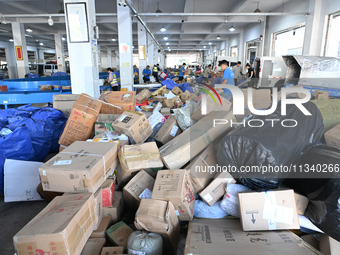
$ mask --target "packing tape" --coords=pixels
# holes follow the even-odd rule
[[[275,193],[272,191],[265,191],[265,201],[263,215],[263,219],[267,219],[268,220],[268,224],[269,230],[274,230],[276,229],[275,216],[275,212],[276,200]]]
[[[86,95],[83,94],[83,96],[87,97],[93,100],[95,100],[108,105],[121,109],[123,109],[121,107],[114,105],[104,101],[94,98],[90,96]]]

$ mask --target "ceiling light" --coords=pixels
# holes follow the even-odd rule
[[[199,51],[202,51],[202,49],[199,49]]]
[[[13,39],[9,39],[10,42],[14,42],[14,40]]]
[[[162,39],[167,40],[168,40],[168,37],[165,37]]]
[[[235,31],[235,29],[232,23],[232,25],[229,29],[229,31],[232,31],[230,32]]]
[[[259,2],[257,2],[257,7],[255,11],[253,12],[256,13],[261,13],[261,10],[259,8]]]
[[[134,46],[131,47],[134,49]]]
[[[171,52],[171,49],[168,49],[169,52]]]
[[[212,42],[210,40],[208,44],[211,45],[212,45]]]
[[[227,23],[228,21],[227,15],[225,18],[225,21],[223,22]]]
[[[1,21],[1,25],[2,24],[6,25],[7,23],[5,19],[5,17],[3,17]]]
[[[169,45],[169,42],[167,42],[166,45]]]
[[[44,46],[44,43],[40,42],[39,44],[40,46]]]
[[[258,20],[259,24],[261,21],[260,17]]]
[[[165,32],[166,30],[167,29],[163,26],[160,30],[161,32]]]
[[[34,37],[31,35],[25,34],[25,37]]]
[[[62,40],[65,41],[67,39],[64,37],[62,37]]]
[[[39,40],[36,40],[36,42],[39,42]]]
[[[113,37],[112,36],[111,41],[116,41],[116,39],[117,38]]]
[[[49,26],[53,26],[54,25],[54,21],[53,20],[50,15],[48,19],[48,24]]]
[[[216,38],[218,40],[222,39],[221,38],[219,34]]]
[[[29,26],[26,30],[26,32],[32,33],[33,31]]]
[[[206,48],[206,46],[203,46],[203,48]]]
[[[162,12],[159,8],[159,2],[157,2],[157,7],[158,5],[156,12],[157,13],[162,13]]]
[[[171,47],[168,46],[167,48],[169,49]]]

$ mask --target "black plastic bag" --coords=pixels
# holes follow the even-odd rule
[[[289,170],[290,166],[296,164],[300,159],[304,153],[319,141],[323,134],[323,121],[321,113],[314,103],[308,102],[302,105],[313,115],[309,116],[304,115],[295,105],[287,105],[286,115],[281,115],[281,105],[279,101],[276,111],[272,114],[268,116],[262,116],[256,115],[244,122],[248,123],[249,120],[261,120],[264,124],[260,127],[250,127],[248,124],[239,126],[225,137],[220,144],[217,154],[217,160],[220,167],[229,166],[236,168],[236,172],[230,172],[237,181],[252,189],[262,190],[275,189],[290,172],[278,171],[274,171],[263,173],[264,167],[284,167]],[[280,123],[287,119],[294,119],[299,123],[294,127],[285,127]],[[251,168],[260,172],[245,172],[245,167]],[[251,125],[261,125],[260,121],[253,121]],[[267,119],[279,119],[273,123]],[[285,122],[285,125],[293,125],[291,123]]]

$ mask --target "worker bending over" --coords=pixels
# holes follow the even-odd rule
[[[182,81],[184,77],[184,75],[186,68],[185,70],[186,66],[186,63],[183,63],[182,67],[180,69],[179,77],[179,81]]]
[[[234,74],[234,78],[235,84],[236,86],[241,79],[242,77],[242,71],[241,62],[239,61],[238,60],[237,65],[233,66],[232,70]]]
[[[151,73],[150,67],[148,64],[145,69],[144,69],[142,74],[144,75],[143,78],[144,83],[147,83],[145,82],[150,81],[150,77]]]
[[[118,83],[116,75],[113,71],[113,69],[109,67],[108,69],[107,67],[107,70],[109,74],[108,82],[110,85],[112,89],[112,91],[118,91]]]
[[[223,80],[222,84],[224,84],[235,85],[234,76],[234,74],[232,70],[229,66],[229,62],[225,60],[221,60],[223,61],[219,61],[219,65],[222,69],[223,71],[223,75],[222,80]],[[224,93],[222,96],[228,100],[231,101],[232,97],[232,95],[229,89],[224,89]]]
[[[159,73],[160,69],[159,64],[155,65],[154,64],[153,71],[153,75],[155,78],[156,82],[159,82],[158,71]]]
[[[204,80],[204,81],[208,82],[209,74],[213,73],[212,72],[211,70],[212,66],[210,63],[204,70],[203,72]]]

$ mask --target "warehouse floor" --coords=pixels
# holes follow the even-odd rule
[[[48,201],[34,201],[20,202],[16,202],[4,203],[4,197],[0,195],[0,255],[13,255],[15,252],[13,244],[13,236],[32,219],[48,204]]]

